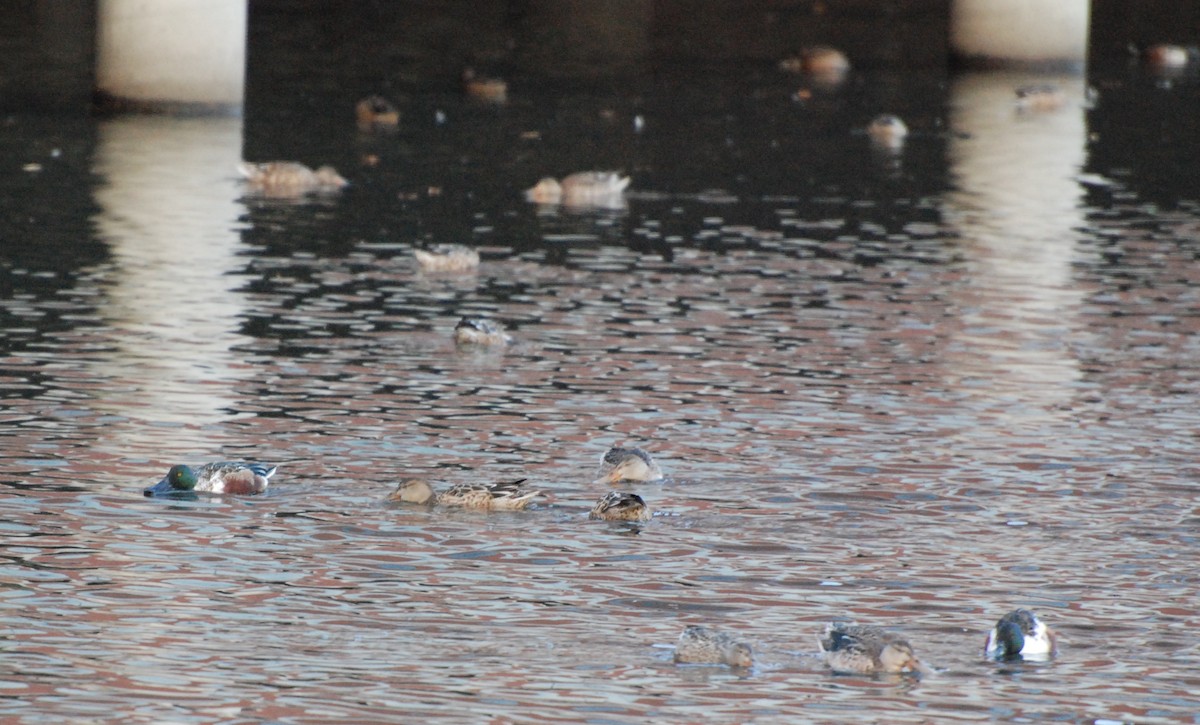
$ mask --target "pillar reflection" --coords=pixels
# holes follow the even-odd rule
[[[244,207],[238,200],[243,190],[235,177],[242,144],[241,121],[229,118],[177,118],[154,116],[126,116],[104,121],[99,128],[94,171],[99,180],[95,194],[100,211],[94,219],[98,236],[111,247],[112,268],[103,273],[107,298],[101,309],[112,337],[112,349],[100,363],[112,384],[105,403],[123,416],[154,422],[206,424],[237,416],[235,384],[244,377],[245,361],[230,348],[250,342],[237,332],[246,304],[240,289],[246,282],[237,272],[246,264],[237,257]]]
[[[1083,294],[1071,272],[1083,219],[1081,187],[1077,179],[1085,160],[1084,79],[1075,76],[1051,78],[1010,73],[974,73],[958,76],[951,87],[951,139],[948,159],[955,189],[946,195],[944,213],[949,224],[956,229],[966,259],[967,278],[957,291],[955,302],[961,314],[947,366],[956,390],[968,396],[1006,401],[1006,410],[1040,418],[1074,396],[1073,383],[1080,378],[1079,364],[1070,347],[1072,335],[1079,333],[1076,316]],[[1060,94],[1058,101],[1042,107],[1018,106],[1016,88],[1032,85]]]

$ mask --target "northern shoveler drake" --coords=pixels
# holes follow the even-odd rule
[[[660,481],[664,476],[659,466],[645,450],[635,447],[613,447],[603,455],[596,476],[596,482],[617,483],[623,481]]]
[[[651,513],[643,498],[636,494],[622,491],[611,491],[599,499],[589,513],[589,518],[613,521],[632,521],[637,522],[648,521],[651,517]]]
[[[512,338],[497,325],[491,321],[483,318],[463,317],[457,324],[454,330],[454,336],[455,342],[461,345],[502,346],[511,343]]]
[[[480,262],[480,257],[476,249],[456,244],[441,244],[428,249],[414,249],[413,253],[421,270],[425,272],[464,272],[476,269]]]
[[[989,633],[985,643],[985,655],[992,658],[1005,659],[1044,659],[1054,654],[1056,647],[1056,635],[1049,627],[1039,620],[1033,612],[1024,608],[1014,610],[1004,615]]]
[[[387,500],[418,504],[438,504],[444,506],[469,508],[487,510],[520,510],[526,508],[532,500],[540,494],[539,490],[527,491],[522,487],[526,479],[490,484],[457,484],[441,492],[435,492],[428,481],[418,478],[403,480],[389,496]]]
[[[480,100],[495,103],[504,103],[507,99],[508,84],[504,80],[494,77],[486,77],[478,75],[474,69],[467,67],[462,74],[463,91],[469,96]]]
[[[908,129],[904,122],[897,116],[889,114],[884,114],[874,118],[866,128],[867,133],[872,143],[878,148],[890,150],[897,150],[902,147],[908,133]]]
[[[843,52],[830,46],[820,45],[815,45],[802,48],[797,55],[786,58],[780,62],[779,66],[781,70],[813,76],[820,80],[835,82],[839,81],[847,74],[851,67],[850,61]]]
[[[753,666],[753,656],[751,647],[728,634],[719,632],[700,626],[689,626],[681,633],[675,649],[674,658],[675,663],[706,664],[722,664],[730,666],[747,668]]]
[[[230,462],[207,463],[195,468],[181,464],[172,466],[164,478],[155,485],[144,489],[143,494],[148,497],[199,492],[221,494],[248,495],[261,493],[267,489],[269,479],[277,470],[276,466],[254,463]]]
[[[865,674],[913,672],[926,673],[927,669],[917,658],[910,643],[899,635],[875,626],[837,623],[828,624],[818,642],[820,648],[825,655],[827,663],[835,672]]]
[[[322,166],[315,171],[304,165],[296,162],[272,161],[273,162],[253,163],[243,162],[238,165],[239,172],[245,177],[250,188],[266,196],[281,197],[298,197],[311,192],[323,191],[335,191],[343,188],[349,183],[332,166]]]
[[[1017,100],[1016,104],[1019,111],[1028,112],[1047,112],[1061,109],[1066,103],[1066,96],[1059,87],[1049,84],[1040,84],[1020,87],[1016,89]]]
[[[543,205],[560,205],[577,207],[621,208],[625,203],[624,192],[632,180],[627,176],[621,176],[618,172],[606,171],[590,171],[570,174],[560,181],[551,177],[545,177],[525,192],[526,200]]]
[[[378,95],[373,95],[358,102],[355,107],[357,123],[360,129],[365,131],[374,130],[392,130],[398,127],[400,116],[398,109],[387,99]]]

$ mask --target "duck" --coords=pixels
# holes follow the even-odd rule
[[[150,497],[199,492],[219,494],[250,495],[262,493],[267,489],[270,477],[277,471],[277,466],[258,463],[230,462],[216,462],[194,467],[182,464],[173,465],[164,478],[154,485],[143,489],[144,496]]]
[[[533,499],[541,494],[540,490],[524,490],[523,485],[527,479],[519,479],[514,481],[488,484],[467,483],[454,485],[443,491],[437,493],[426,479],[410,478],[400,482],[396,489],[388,496],[388,500],[416,504],[436,504],[444,506],[488,510],[504,510],[509,511],[525,509]]]
[[[750,646],[737,640],[731,635],[700,626],[693,625],[684,629],[677,642],[674,654],[675,663],[694,664],[723,664],[732,667],[748,668],[753,666],[753,654]]]
[[[831,623],[826,627],[822,636],[818,638],[818,643],[830,668],[836,672],[862,674],[914,672],[921,673],[928,670],[917,658],[912,647],[906,639],[899,635],[875,626],[840,623]]]
[[[780,62],[779,66],[782,71],[811,75],[823,80],[838,81],[850,70],[851,66],[849,59],[843,52],[836,48],[825,45],[815,45],[802,48],[797,55],[786,58]]]
[[[890,114],[883,114],[876,117],[868,124],[866,131],[872,143],[878,148],[890,150],[897,150],[902,147],[908,134],[908,129],[905,123],[897,116]]]
[[[988,635],[985,644],[985,655],[990,658],[1003,659],[1046,659],[1056,652],[1056,634],[1030,610],[1020,608],[1003,615]]]
[[[536,185],[525,191],[526,200],[543,205],[556,205],[561,204],[566,206],[585,207],[619,208],[624,205],[624,191],[630,185],[631,178],[612,171],[589,171],[570,174],[560,181],[552,177],[543,177]]]
[[[413,253],[421,270],[425,272],[466,272],[476,269],[480,262],[480,256],[475,249],[463,245],[453,244],[440,244],[428,249],[414,249]]]
[[[1051,84],[1038,84],[1019,87],[1015,90],[1017,97],[1017,110],[1024,112],[1046,112],[1058,110],[1064,106],[1066,102],[1065,93],[1058,87]]]
[[[493,103],[506,103],[508,86],[506,81],[500,78],[479,76],[473,68],[468,67],[462,71],[462,80],[464,92],[469,96],[476,99]]]
[[[651,512],[643,498],[636,494],[620,491],[610,491],[598,500],[589,513],[589,519],[596,519],[614,521],[644,522],[651,518]]]
[[[374,130],[392,130],[398,127],[400,116],[398,109],[387,99],[379,95],[373,95],[359,101],[355,107],[357,123],[360,129],[365,131]]]
[[[238,166],[239,172],[245,177],[250,188],[267,196],[282,197],[298,197],[311,192],[320,191],[335,191],[343,188],[350,183],[331,166],[321,166],[315,171],[300,163],[280,161],[257,163],[242,162]]]
[[[657,481],[664,477],[661,469],[648,452],[638,447],[613,447],[603,455],[595,478],[596,482],[617,483],[623,481]]]
[[[1169,44],[1155,44],[1144,49],[1141,54],[1144,61],[1147,65],[1156,70],[1167,71],[1183,69],[1197,60],[1200,55],[1200,49],[1194,46],[1184,46]]]
[[[457,324],[454,330],[454,338],[456,343],[460,345],[503,346],[509,344],[512,340],[511,336],[504,332],[498,325],[487,319],[474,317],[463,317]]]

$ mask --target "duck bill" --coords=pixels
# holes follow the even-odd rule
[[[153,497],[171,494],[178,492],[171,485],[168,479],[164,478],[155,485],[145,488],[143,492],[145,497]]]
[[[922,677],[928,676],[934,674],[935,670],[919,660],[914,659],[911,663],[912,671],[919,676]]]

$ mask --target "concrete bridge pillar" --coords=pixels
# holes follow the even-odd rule
[[[1036,67],[1082,70],[1086,61],[1089,28],[1090,0],[951,0],[950,49],[956,57],[972,65],[988,67]]]
[[[247,0],[99,0],[97,10],[97,89],[101,104],[121,109],[174,112],[240,114],[243,102],[246,49]]]

